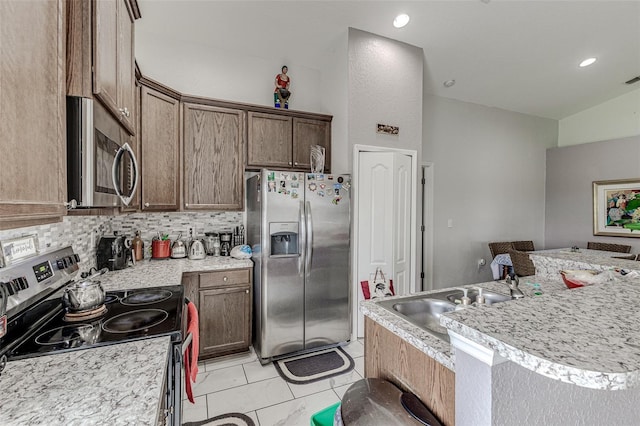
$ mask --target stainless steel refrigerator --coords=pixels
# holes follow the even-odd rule
[[[252,246],[254,267],[254,348],[261,362],[265,363],[276,357],[348,341],[351,335],[351,315],[349,274],[350,240],[350,208],[351,180],[349,175],[316,174],[263,169],[259,174],[247,180],[247,243]]]

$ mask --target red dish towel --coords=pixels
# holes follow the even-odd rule
[[[192,334],[192,340],[185,350],[184,358],[185,374],[185,388],[188,398],[191,403],[194,403],[191,382],[195,382],[198,371],[199,341],[199,329],[198,312],[193,302],[189,302],[187,305],[187,333]]]

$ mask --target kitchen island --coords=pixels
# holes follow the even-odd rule
[[[168,336],[147,339],[18,360],[9,362],[0,378],[0,386],[5,392],[0,401],[0,425],[42,424],[51,425],[85,424],[94,425],[132,424],[141,425],[155,425],[162,416],[161,403],[171,342]],[[98,278],[106,291],[180,285],[183,273],[198,271],[215,271],[251,267],[251,260],[239,260],[228,257],[208,257],[202,260],[175,259],[165,260],[145,260],[130,268],[108,272]]]
[[[433,337],[416,327],[374,302],[363,302],[362,309],[366,316],[455,372],[455,425],[531,424],[635,424],[640,415],[640,409],[635,402],[640,395],[640,332],[636,330],[639,317],[635,300],[640,300],[640,279],[630,279],[571,290],[566,289],[557,271],[565,266],[551,266],[549,261],[546,275],[522,278],[520,287],[527,294],[527,282],[540,282],[543,294],[505,302],[489,306],[472,307],[444,314],[440,323],[448,329],[452,345]],[[497,285],[507,292],[506,285],[494,282],[472,285],[488,288]],[[599,270],[610,268],[616,265],[604,265]],[[640,265],[631,263],[637,270]]]

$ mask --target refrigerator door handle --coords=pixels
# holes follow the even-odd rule
[[[307,226],[305,219],[305,209],[304,202],[300,200],[299,205],[299,213],[300,239],[299,251],[298,268],[298,274],[302,273],[305,263],[306,256]]]
[[[305,257],[306,255],[305,264],[305,270],[306,274],[310,274],[312,255],[313,257],[313,231],[312,218],[311,205],[309,201],[305,201],[305,211],[306,221],[305,225],[306,229],[306,250]]]

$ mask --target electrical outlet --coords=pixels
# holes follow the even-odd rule
[[[96,234],[95,232],[91,232],[90,235],[90,249],[92,249],[96,248]]]

